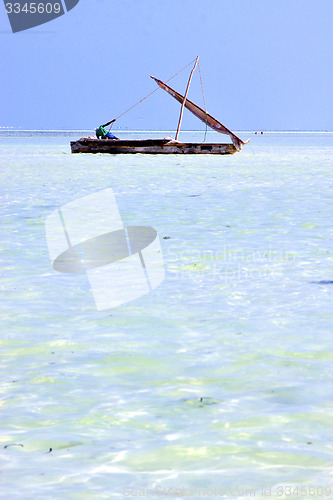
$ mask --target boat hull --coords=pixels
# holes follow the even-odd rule
[[[209,143],[181,143],[169,141],[168,139],[144,140],[115,140],[82,138],[71,142],[71,153],[85,153],[130,154],[216,154],[220,155],[227,154],[234,154],[237,150],[233,144]]]

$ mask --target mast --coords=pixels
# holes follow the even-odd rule
[[[191,72],[189,78],[186,89],[181,107],[178,125],[176,133],[175,140],[178,140],[178,137],[182,120],[184,108],[185,106],[186,100],[190,85],[193,74],[198,62],[199,58],[199,56],[196,57],[195,63]]]

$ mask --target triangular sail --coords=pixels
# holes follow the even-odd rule
[[[229,135],[233,143],[237,150],[240,150],[243,144],[245,144],[249,141],[244,142],[226,127],[221,123],[213,117],[191,101],[186,99],[185,103],[185,107],[197,117],[211,128],[216,131],[223,134]],[[166,84],[160,80],[154,77],[150,78],[154,79],[159,86],[173,97],[182,104],[184,100],[184,96],[183,96]]]

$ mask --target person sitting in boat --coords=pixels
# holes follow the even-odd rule
[[[107,132],[102,124],[100,127],[96,129],[96,136],[99,140],[99,138],[106,139],[118,140],[118,138],[110,132]]]

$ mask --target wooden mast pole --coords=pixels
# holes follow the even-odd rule
[[[199,58],[199,55],[196,59],[194,66],[190,74],[186,90],[182,104],[180,114],[177,130],[175,138],[175,140],[178,140],[178,137],[182,120],[184,108],[191,81],[193,74],[198,62]]]

